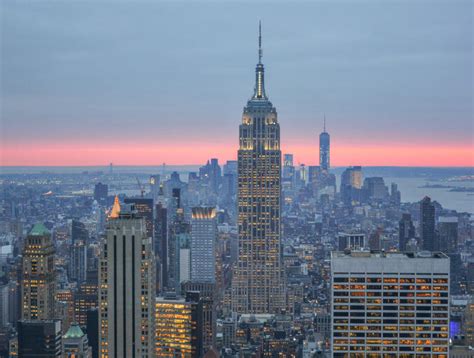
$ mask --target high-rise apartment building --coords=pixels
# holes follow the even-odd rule
[[[154,349],[155,324],[154,319],[155,299],[155,268],[154,255],[152,249],[152,237],[148,236],[145,219],[139,216],[132,204],[121,206],[116,202],[109,218],[106,231],[106,236],[101,246],[100,263],[99,294],[99,352],[101,357],[147,357],[153,355]]]
[[[209,282],[214,283],[216,279],[215,254],[216,248],[217,232],[216,209],[208,207],[196,207],[192,209],[191,228],[191,281],[196,282]]]
[[[280,238],[281,232],[281,167],[280,130],[275,109],[265,93],[264,80],[264,67],[262,62],[261,31],[259,37],[259,61],[256,67],[256,81],[254,94],[244,109],[240,131],[240,148],[238,152],[238,209],[239,255],[232,285],[232,303],[234,311],[242,313],[277,313],[285,306],[283,291],[283,276]]]
[[[322,133],[320,133],[319,140],[319,161],[321,170],[326,171],[328,171],[330,167],[330,136],[328,132],[326,130],[326,121],[324,118],[324,128]]]
[[[421,245],[423,250],[431,251],[435,251],[439,250],[439,245],[435,229],[435,207],[430,198],[426,197],[421,200],[420,205],[420,231]]]
[[[56,283],[55,278],[54,257],[55,251],[53,243],[51,239],[51,234],[43,224],[35,224],[26,239],[23,253],[21,290],[22,308],[22,320],[45,320],[55,318],[55,287]]]
[[[448,357],[449,338],[449,283],[450,267],[449,258],[441,253],[421,252],[417,255],[400,253],[373,253],[360,251],[348,253],[333,252],[331,260],[332,308],[332,348],[334,357],[383,357],[387,356],[408,357],[422,356],[433,357]]]

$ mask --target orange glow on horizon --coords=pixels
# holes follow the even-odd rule
[[[4,143],[0,145],[0,161],[2,166],[104,166],[111,162],[117,165],[160,165],[164,163],[172,165],[185,165],[202,164],[212,157],[217,157],[222,162],[236,159],[238,144],[233,142],[193,143],[187,141],[183,143],[133,143],[129,142],[99,143],[70,142],[58,143]],[[474,166],[474,153],[472,145],[407,145],[396,143],[372,144],[363,146],[332,143],[331,148],[331,166],[348,166],[352,165],[375,166],[459,166],[469,167]],[[318,159],[319,151],[317,145],[296,142],[283,142],[282,153],[294,153],[295,164],[318,165]]]

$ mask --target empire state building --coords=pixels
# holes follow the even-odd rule
[[[279,313],[285,305],[283,286],[283,272],[282,267],[280,234],[281,220],[281,168],[280,129],[277,119],[277,112],[265,93],[264,80],[264,67],[262,63],[261,26],[259,26],[259,61],[256,67],[256,80],[254,93],[244,109],[239,131],[240,137],[240,147],[238,151],[238,208],[239,254],[232,286],[232,299],[233,311],[240,313]]]

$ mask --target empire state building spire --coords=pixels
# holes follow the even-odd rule
[[[256,69],[256,82],[254,92],[252,99],[262,99],[266,100],[267,98],[266,93],[265,95],[264,78],[264,67],[262,63],[262,58],[263,52],[262,47],[261,24],[261,22],[259,22],[259,35],[258,39],[259,45],[258,54],[259,60]]]

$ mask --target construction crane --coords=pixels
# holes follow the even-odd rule
[[[140,181],[138,177],[136,177],[136,179],[141,195],[142,199],[144,197],[145,189],[145,188]]]

